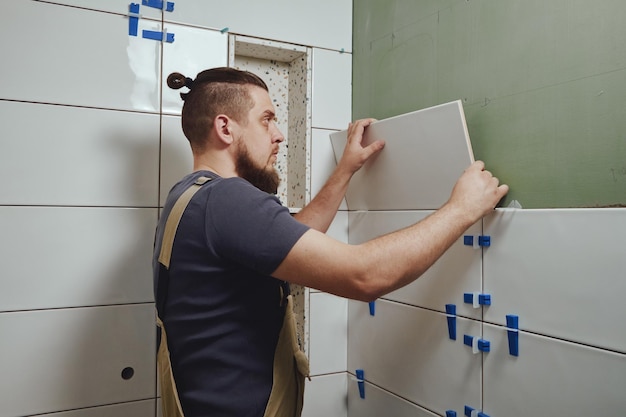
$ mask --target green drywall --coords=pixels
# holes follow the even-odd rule
[[[476,159],[484,160],[491,172],[512,188],[503,205],[515,199],[525,208],[594,207],[626,204],[626,0],[354,0],[353,91],[353,118],[374,117],[380,119],[459,99],[463,100],[467,123]]]

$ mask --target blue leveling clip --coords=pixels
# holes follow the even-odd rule
[[[447,410],[446,413],[446,417],[457,417],[457,415],[456,411],[451,410]]]
[[[491,243],[490,238],[490,236],[477,236],[477,240],[475,241],[473,235],[464,235],[463,237],[463,241],[465,246],[484,247],[489,247]]]
[[[468,346],[472,347],[474,353],[478,353],[478,351],[483,352],[490,352],[490,341],[482,339],[469,335],[464,335],[464,344]]]
[[[372,301],[368,303],[369,307],[369,312],[371,316],[375,316],[375,301]]]
[[[507,328],[508,338],[509,351],[510,355],[515,356],[519,356],[519,317],[515,315],[506,315]]]
[[[464,415],[468,417],[489,417],[488,415],[473,408],[466,405],[464,411]]]
[[[464,303],[473,304],[473,306],[477,308],[480,305],[491,305],[491,294],[481,294],[477,292],[472,293],[464,293]]]
[[[129,20],[129,36],[137,36],[138,32],[138,24],[140,15],[139,14],[139,7],[140,7],[138,3],[131,3],[129,6],[129,14],[128,12]]]
[[[456,340],[456,304],[446,304],[446,314],[448,326],[449,338],[453,340]]]
[[[162,0],[142,0],[142,5],[149,7],[155,8],[164,10],[168,12],[173,12],[174,8],[174,3],[172,2],[166,2]]]
[[[356,375],[359,391],[360,398],[364,399],[365,397],[364,384],[364,373],[363,369],[357,369],[356,371]]]

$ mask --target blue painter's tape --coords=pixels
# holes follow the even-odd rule
[[[368,303],[369,307],[369,312],[371,316],[375,316],[375,301],[372,301]]]
[[[174,10],[174,3],[172,2],[165,2],[162,0],[142,0],[142,5],[149,7],[155,8],[164,10],[168,12],[173,12]]]
[[[356,371],[356,375],[359,391],[360,398],[364,399],[365,397],[364,384],[364,373],[363,369],[357,369]]]
[[[174,42],[174,34],[165,32],[143,30],[142,35],[143,38],[155,40],[160,41],[164,41],[170,43]],[[165,33],[165,39],[163,39],[164,35]]]
[[[446,304],[446,311],[448,327],[449,337],[452,340],[456,340],[456,304]]]
[[[138,3],[131,3],[129,6],[129,36],[137,36],[138,32],[139,12],[139,7],[140,7]]]

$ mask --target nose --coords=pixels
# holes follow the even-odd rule
[[[272,130],[271,134],[273,143],[274,142],[276,142],[280,143],[284,141],[284,136],[280,130],[275,122],[272,122],[271,127],[272,125]]]

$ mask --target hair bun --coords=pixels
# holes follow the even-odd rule
[[[170,88],[175,89],[179,89],[186,86],[190,89],[193,82],[190,78],[185,77],[184,75],[177,72],[174,72],[169,75],[167,79],[167,84]]]

